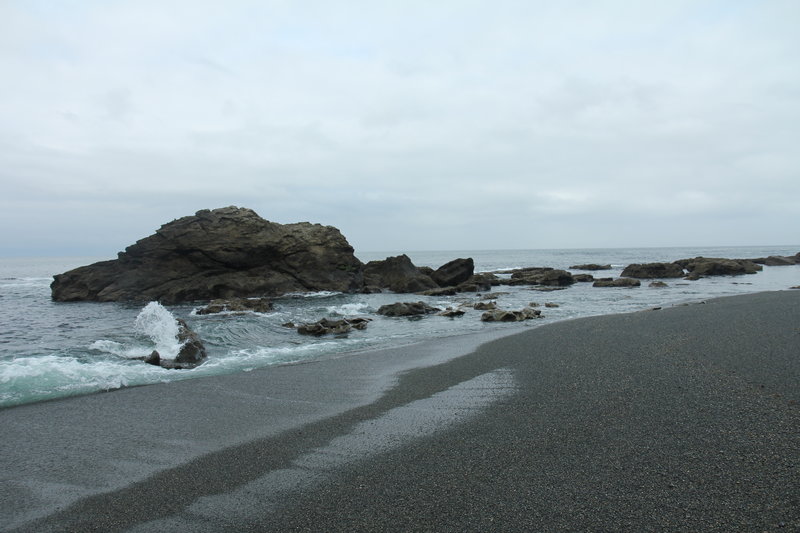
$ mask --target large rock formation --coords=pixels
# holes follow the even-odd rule
[[[164,303],[221,298],[273,296],[287,293],[325,290],[347,292],[358,290],[363,286],[361,270],[363,265],[353,254],[353,248],[336,228],[306,222],[283,225],[264,220],[251,209],[232,207],[204,210],[164,225],[154,234],[139,241],[118,255],[118,259],[81,267],[56,276],[51,286],[53,299],[60,301],[92,300],[97,301],[160,301]]]

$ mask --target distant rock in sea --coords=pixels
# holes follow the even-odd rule
[[[88,265],[55,276],[51,285],[52,299],[59,301],[158,301],[165,303],[223,298],[275,296],[291,292],[328,291],[353,292],[363,288],[362,264],[353,254],[353,249],[337,228],[304,222],[284,225],[265,220],[250,209],[231,206],[212,210],[203,210],[163,225],[155,234],[140,240],[119,254],[118,259]]]

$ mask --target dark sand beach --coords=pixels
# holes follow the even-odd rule
[[[800,531],[800,290],[725,298],[659,310],[560,322],[500,338],[467,336],[299,365],[268,368],[247,373],[136,388],[0,410],[0,531],[60,531],[212,532],[223,531]]]

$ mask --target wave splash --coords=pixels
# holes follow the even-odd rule
[[[181,344],[178,340],[179,326],[175,316],[158,302],[153,301],[147,304],[139,313],[135,320],[134,329],[136,333],[146,336],[155,344],[155,348],[162,357],[175,358],[179,351]]]

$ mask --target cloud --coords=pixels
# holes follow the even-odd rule
[[[793,2],[575,3],[524,2],[492,3],[477,1],[455,3],[279,2],[84,2],[74,5],[13,1],[1,5],[0,59],[4,65],[4,82],[0,88],[0,174],[5,222],[33,212],[41,222],[29,235],[0,229],[0,249],[47,253],[53,237],[79,250],[92,223],[108,228],[91,249],[114,252],[166,221],[204,207],[243,204],[278,222],[310,220],[339,226],[358,249],[490,248],[707,244],[766,244],[796,241],[789,222],[798,218],[800,156],[794,146],[800,127],[800,73],[796,68],[798,6]],[[686,225],[687,216],[703,224]]]

